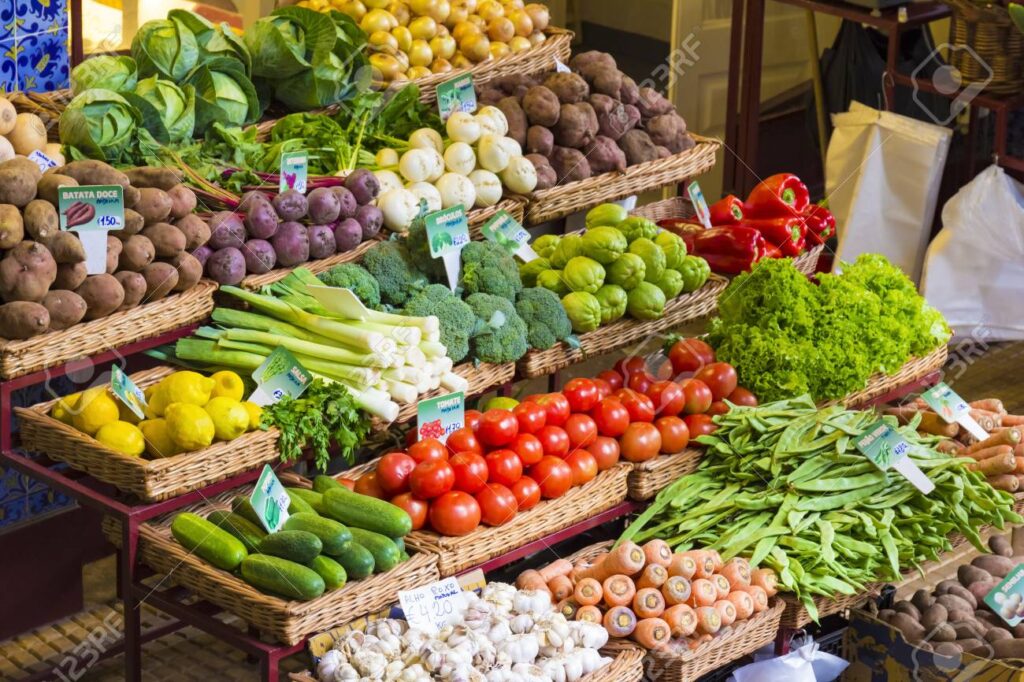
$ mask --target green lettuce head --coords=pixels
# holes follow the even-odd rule
[[[201,131],[214,122],[232,126],[241,126],[257,120],[261,114],[261,107],[254,85],[245,74],[241,64],[236,60],[222,57],[212,59],[196,68],[188,77],[185,83],[195,88],[195,128]]]
[[[112,162],[118,160],[121,153],[132,141],[142,118],[140,112],[123,97],[112,91],[98,88],[88,90],[76,96],[62,113],[59,124],[60,140],[62,144],[74,148],[87,157]]]
[[[199,57],[199,47],[194,35],[185,24],[175,19],[150,20],[141,26],[132,41],[131,52],[138,66],[139,77],[147,77],[156,74],[177,83],[182,81],[197,64]]]
[[[97,88],[115,91],[131,90],[135,87],[137,80],[137,67],[135,61],[130,57],[124,56],[102,55],[85,60],[73,69],[70,76],[72,92],[76,96],[89,89]]]
[[[192,85],[186,85],[182,88],[167,80],[152,76],[138,83],[132,96],[124,95],[142,114],[144,127],[152,134],[155,139],[163,143],[180,142],[191,139],[194,131],[195,117],[195,91]]]

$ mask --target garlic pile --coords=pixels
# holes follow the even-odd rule
[[[406,621],[385,619],[368,623],[365,632],[353,631],[341,637],[319,662],[316,673],[321,682],[363,681],[378,680],[405,682],[440,680],[448,682],[574,682],[612,662],[597,651],[609,640],[606,630],[598,624],[568,620],[553,608],[548,593],[537,591],[518,591],[511,585],[495,583],[485,586],[480,595],[466,592],[462,624],[444,627],[436,636],[409,626]]]

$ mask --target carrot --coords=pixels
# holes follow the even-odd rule
[[[713,572],[720,572],[724,565],[724,561],[720,554],[717,550],[706,550],[710,557],[712,561],[713,565]]]
[[[765,593],[766,597],[774,596],[778,592],[777,581],[777,576],[773,570],[768,568],[752,570],[751,577],[751,585],[761,588]]]
[[[955,437],[959,430],[959,425],[956,423],[949,423],[933,412],[922,412],[920,421],[918,425],[918,431],[934,435],[949,437]]]
[[[682,576],[670,576],[661,589],[667,605],[671,605],[684,604],[690,599],[692,591],[690,581]]]
[[[1002,423],[1007,426],[1024,426],[1024,415],[1013,415],[1007,414],[1003,416]]]
[[[1018,481],[1018,490],[1024,489],[1024,474],[1014,474]]]
[[[630,609],[625,606],[618,605],[608,610],[604,615],[603,622],[605,628],[611,637],[621,638],[629,636],[634,630],[637,624],[637,620],[635,615]]]
[[[619,574],[607,578],[602,584],[603,601],[610,607],[619,606],[623,606],[630,603],[636,592],[634,582],[628,576]]]
[[[1013,473],[1024,473],[1024,456],[1016,456],[1015,454],[1015,459],[1016,465]]]
[[[975,410],[971,410],[969,413],[984,431],[989,431],[997,426],[997,424],[991,413]],[[961,433],[965,432],[962,428]]]
[[[741,589],[746,592],[752,597],[754,604],[754,612],[759,613],[768,608],[768,599],[767,592],[762,588],[756,585],[752,585]]]
[[[727,579],[731,586],[745,585],[749,585],[751,577],[749,562],[743,558],[736,557],[725,564],[721,570],[720,574]]]
[[[557,602],[567,598],[572,595],[573,591],[572,581],[566,575],[559,575],[547,582],[547,585],[552,594],[553,599]]]
[[[986,448],[1003,445],[1015,446],[1021,442],[1021,430],[1016,428],[1012,428],[994,434],[983,440],[968,447],[967,450],[969,454]]]
[[[696,614],[690,606],[683,604],[677,604],[670,607],[662,614],[662,618],[669,624],[670,630],[673,637],[685,637],[691,635],[695,630],[697,626]]]
[[[715,602],[713,606],[718,612],[722,622],[722,626],[725,627],[730,625],[737,620],[738,614],[734,604],[729,599],[722,599]]]
[[[663,619],[655,617],[641,619],[637,624],[631,636],[633,640],[642,646],[648,649],[657,649],[665,645],[671,637],[671,630],[669,625]]]
[[[601,562],[590,569],[581,573],[580,577],[592,577],[602,582],[609,577],[618,574],[630,576],[640,572],[644,566],[645,558],[643,550],[635,543],[628,541],[613,549]]]
[[[972,461],[967,466],[968,470],[977,471],[987,476],[991,476],[1013,472],[1016,466],[1016,460],[1011,451],[1004,454],[995,456],[979,461]]]
[[[718,598],[718,593],[713,583],[709,580],[703,578],[699,578],[691,582],[691,594],[686,603],[694,607],[698,607],[711,606]]]
[[[1013,450],[1015,456],[1024,456],[1024,443],[1016,445]]]
[[[1003,474],[988,479],[989,484],[995,489],[1013,493],[1019,490],[1020,482],[1016,474]],[[1017,458],[1019,464],[1024,458]]]
[[[585,578],[577,583],[574,590],[573,595],[576,602],[583,606],[595,605],[600,603],[603,593],[601,583],[592,578]]]
[[[664,565],[657,564],[648,564],[644,569],[640,577],[636,582],[638,589],[651,587],[655,588],[659,588],[665,583],[668,578],[668,572]]]
[[[732,603],[736,610],[738,620],[744,620],[750,617],[754,612],[754,602],[752,596],[748,593],[741,590],[736,590],[728,595],[727,599]]]
[[[950,454],[956,454],[967,447],[958,441],[953,439],[947,439],[942,441],[936,446],[936,450],[943,453]]]
[[[919,413],[929,408],[925,407],[923,408],[913,404],[889,407],[884,410],[884,414],[894,416],[896,416],[901,425],[909,423]]]
[[[645,588],[637,591],[633,599],[633,610],[638,618],[654,618],[659,616],[665,611],[665,601],[660,591],[654,588]]]
[[[968,448],[959,454],[968,456],[973,459],[978,461],[990,458],[996,456],[1004,455],[1008,453],[1014,453],[1015,447],[1007,445],[999,445],[972,451]]]
[[[696,567],[694,576],[698,578],[709,578],[714,572],[714,561],[708,552],[701,550],[691,550],[683,554],[690,556],[694,560]]]
[[[584,605],[579,608],[576,613],[575,620],[579,621],[595,623],[596,624],[602,624],[603,615],[600,609],[594,605]]]
[[[702,606],[695,609],[695,613],[697,618],[697,629],[699,633],[713,635],[719,631],[722,626],[722,620],[718,610],[711,606]]]
[[[709,634],[702,634],[698,636],[689,639],[688,644],[690,651],[695,651],[708,642],[715,638]]]
[[[1002,414],[1006,414],[1006,410],[1003,403],[1000,399],[990,398],[988,399],[981,399],[969,402],[969,406],[973,408],[994,412]]]
[[[544,580],[549,583],[557,577],[568,576],[573,568],[572,563],[564,559],[558,559],[547,566],[539,569],[539,573]]]
[[[670,576],[681,576],[688,580],[693,578],[697,569],[697,564],[693,557],[687,554],[679,553],[674,554],[668,570]]]
[[[667,568],[670,564],[672,559],[672,553],[671,549],[665,541],[658,539],[654,539],[644,544],[642,547],[647,565],[653,564],[657,564]]]
[[[556,606],[556,610],[564,616],[568,620],[574,619],[579,607],[579,606],[572,598],[567,598],[560,601]]]
[[[733,587],[728,579],[724,575],[718,574],[714,574],[710,579],[716,590],[717,595],[717,599],[723,599],[732,591]]]
[[[541,576],[539,572],[535,570],[529,569],[521,573],[516,580],[516,587],[521,590],[530,591],[537,590],[550,592],[546,582]]]

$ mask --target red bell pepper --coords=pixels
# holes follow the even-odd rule
[[[823,244],[836,233],[836,223],[834,215],[827,209],[813,203],[804,210],[804,218],[806,226],[806,233],[807,243],[812,246]]]
[[[784,256],[796,256],[802,252],[806,244],[806,227],[803,215],[756,220],[747,220],[740,224],[757,230],[763,235],[766,242],[778,246]]]
[[[735,224],[743,220],[744,216],[743,203],[738,197],[730,194],[709,207],[711,225],[715,226]]]
[[[749,270],[751,266],[764,256],[765,240],[758,230],[741,226],[721,226],[695,233],[693,241],[693,249],[695,253],[705,259],[714,272],[726,274],[737,274]]]
[[[765,258],[771,258],[776,259],[784,257],[781,250],[777,245],[766,243],[765,254]]]
[[[748,218],[769,218],[783,216],[799,216],[809,204],[809,192],[806,186],[796,175],[784,173],[771,176],[758,184],[751,192],[745,204],[744,215]]]

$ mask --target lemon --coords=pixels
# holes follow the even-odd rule
[[[167,457],[176,454],[181,451],[180,447],[171,439],[166,420],[161,418],[144,420],[137,425],[145,438],[145,451],[151,456],[157,458]]]
[[[143,434],[137,426],[123,421],[113,421],[104,425],[97,431],[95,438],[101,443],[111,449],[129,456],[137,457],[141,455],[145,448],[145,440]]]
[[[256,430],[260,428],[262,412],[262,408],[258,405],[249,401],[242,402],[242,404],[248,412],[249,418],[248,430]]]
[[[203,406],[209,401],[214,385],[214,381],[196,372],[186,370],[176,372],[163,379],[159,388],[154,397],[156,400],[163,399],[166,406],[175,403],[185,403],[199,406]]]
[[[168,405],[165,413],[166,427],[171,439],[183,452],[198,450],[208,447],[213,441],[215,434],[215,429],[213,421],[208,413],[203,408],[193,404],[176,402]]]
[[[204,408],[212,420],[214,425],[216,437],[221,440],[228,441],[240,436],[248,429],[250,421],[249,411],[237,400],[222,396],[212,398]]]
[[[153,390],[145,394],[147,402],[147,406],[145,410],[147,417],[151,419],[164,416],[164,412],[168,404],[166,397],[168,393],[163,389],[164,385],[162,381],[151,387]]]
[[[140,421],[137,415],[124,403],[118,399],[114,398],[119,411],[119,420],[130,424],[137,425]]]
[[[72,423],[76,405],[83,393],[79,392],[60,398],[51,409],[51,416],[56,419],[66,424],[72,425]]]
[[[215,383],[211,394],[211,398],[216,397],[226,397],[231,398],[237,401],[241,401],[244,393],[244,384],[242,379],[237,373],[225,370],[214,373],[210,378]]]
[[[106,385],[88,389],[82,393],[73,410],[72,423],[75,428],[89,435],[95,435],[101,427],[112,422],[118,421],[119,413],[117,405],[113,398],[108,394]]]

